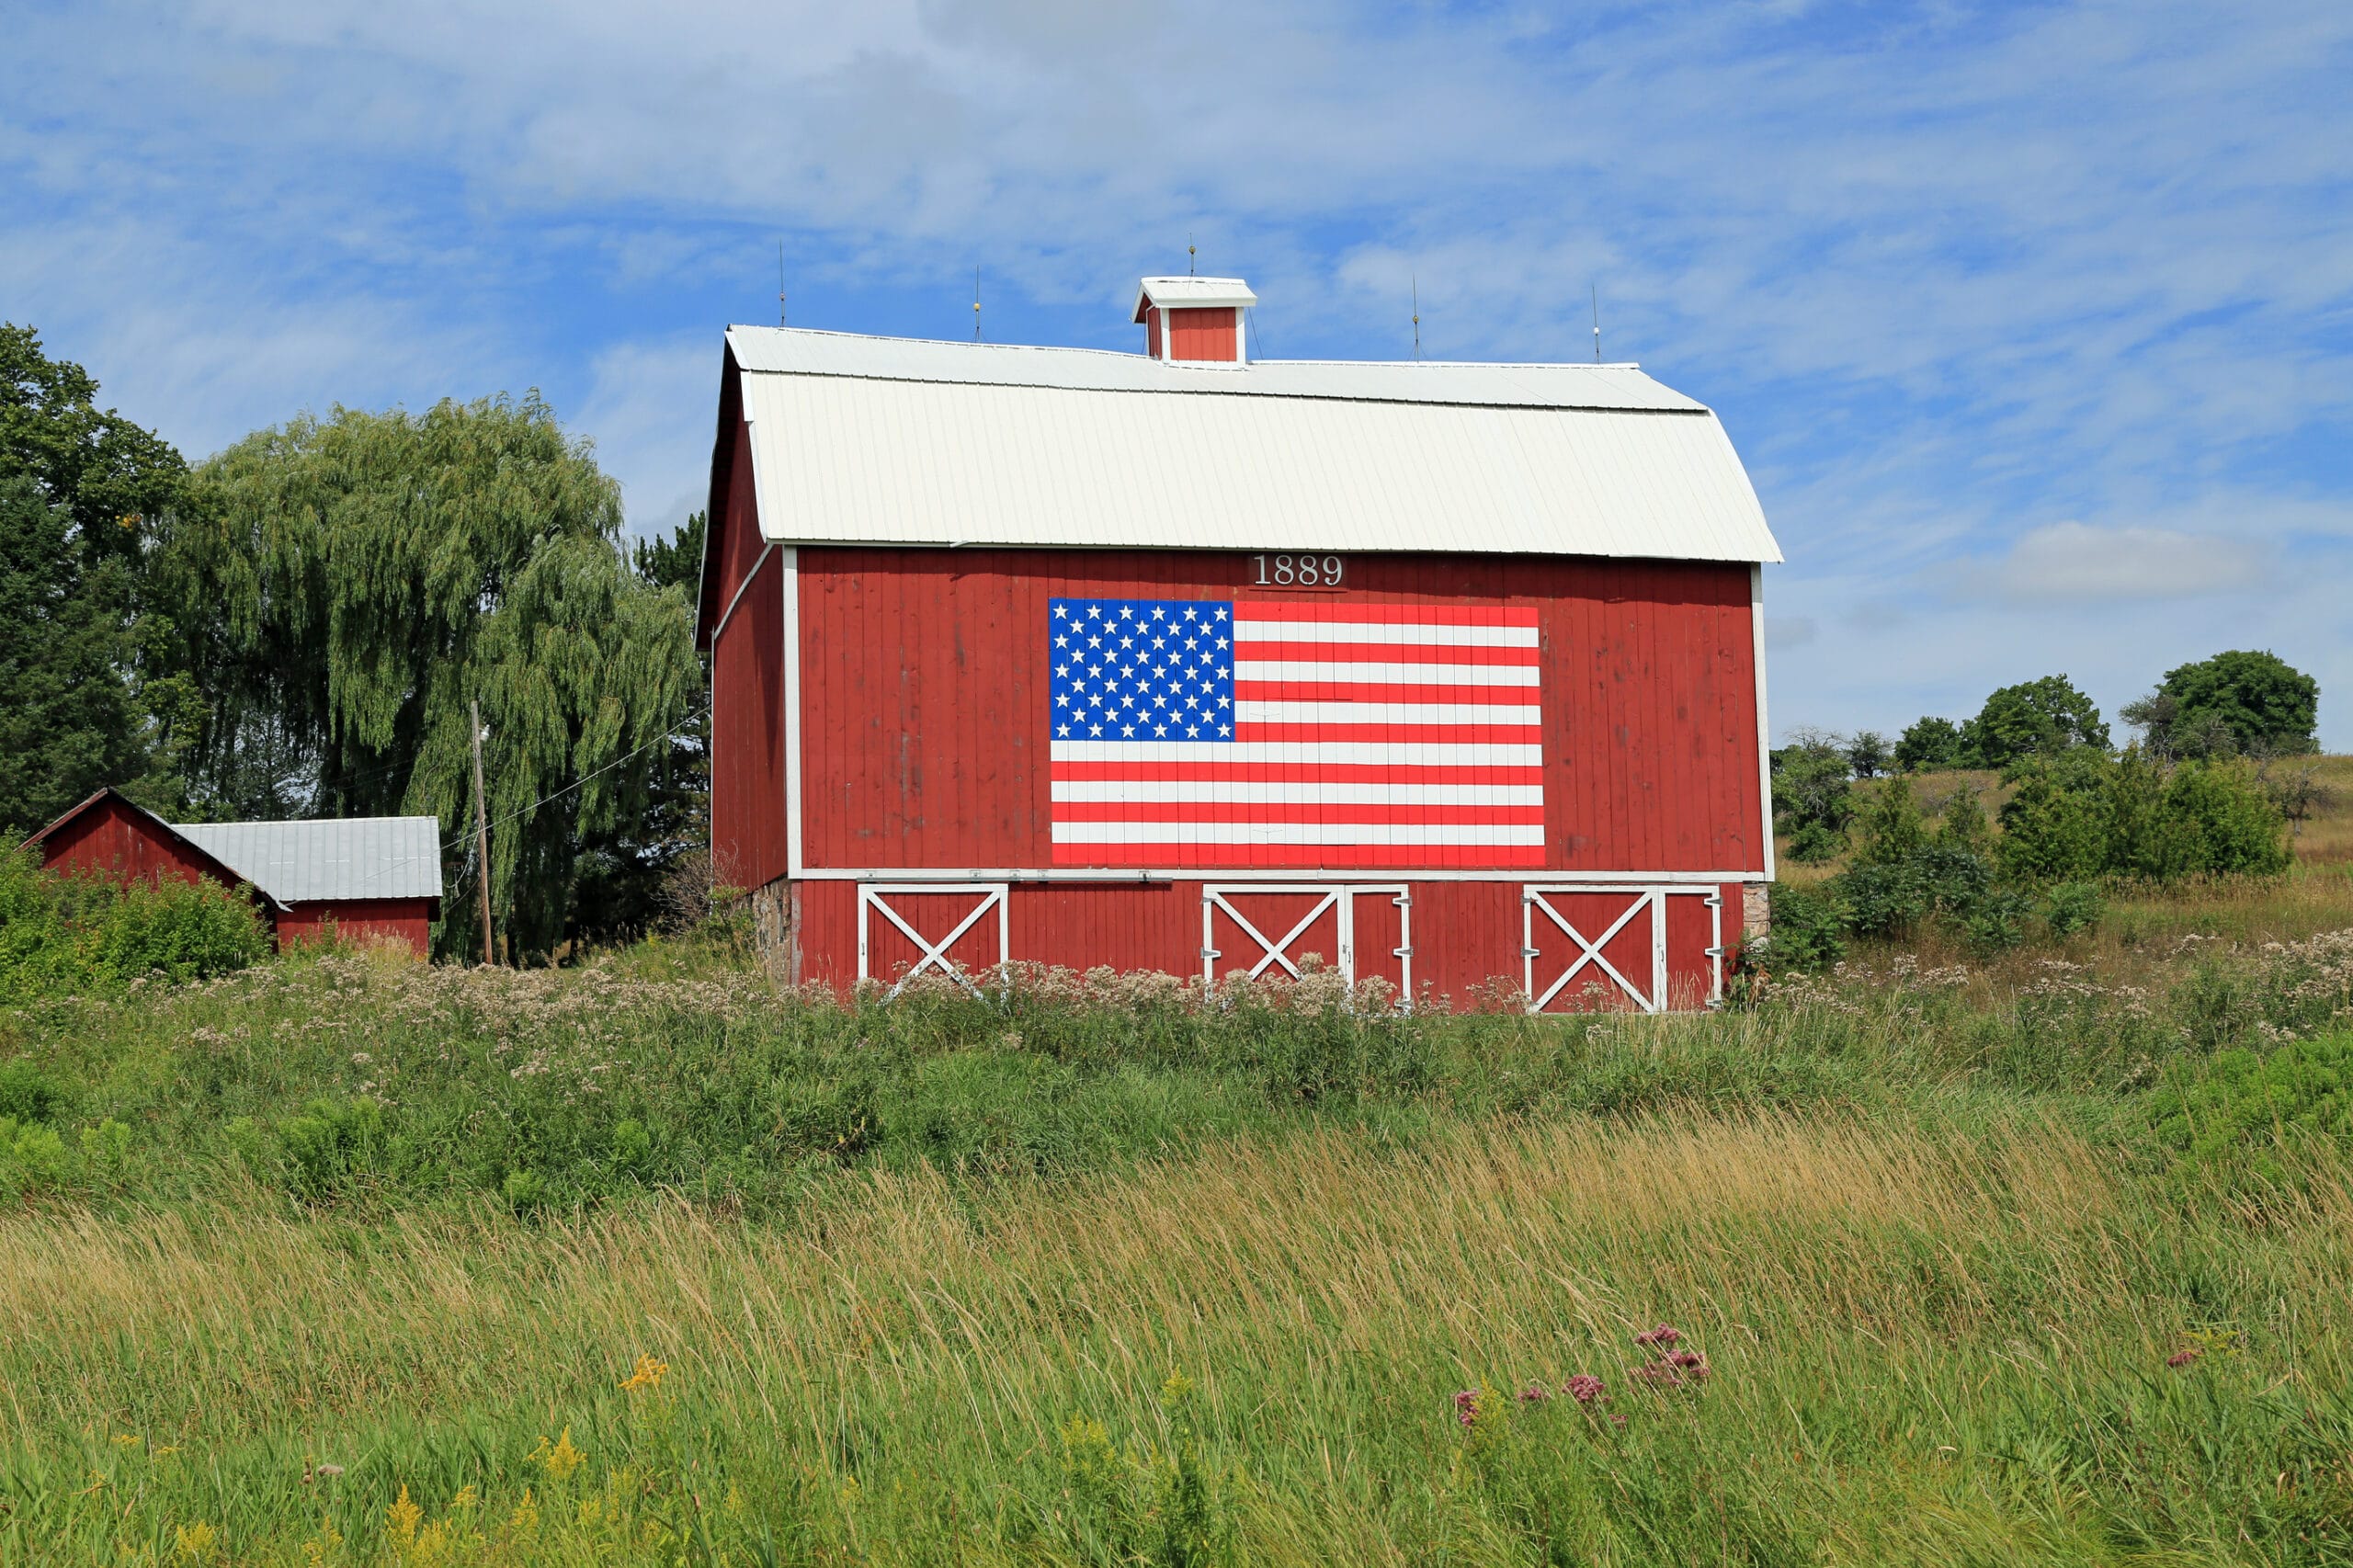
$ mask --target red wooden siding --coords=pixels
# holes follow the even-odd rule
[[[167,877],[192,883],[208,877],[234,887],[237,877],[193,846],[158,832],[151,818],[110,796],[87,807],[57,826],[43,841],[44,866],[67,874],[102,874],[124,880],[155,881]]]
[[[296,905],[281,913],[276,921],[278,944],[284,949],[324,937],[330,927],[344,941],[390,940],[405,944],[420,958],[429,953],[432,901],[421,899],[359,899],[321,901]]]
[[[712,521],[709,545],[713,560],[710,625],[715,628],[767,546],[757,522],[748,424],[738,421],[734,428],[733,459],[729,470],[728,492],[722,512]]]
[[[1232,307],[1177,309],[1169,311],[1170,357],[1176,360],[1234,361],[1237,358],[1237,311]]]
[[[1029,869],[1053,865],[1048,758],[1047,600],[1056,597],[1252,597],[1250,557],[1219,552],[806,548],[799,551],[805,864],[816,869]],[[1749,577],[1745,565],[1429,555],[1349,556],[1346,589],[1323,598],[1376,606],[1472,603],[1536,609],[1544,655],[1543,743],[1547,859],[1541,872],[1761,872],[1763,868]],[[731,622],[718,671],[717,770],[760,744],[760,766],[782,767],[777,744],[751,729],[781,670],[780,628],[729,653],[738,627]],[[781,825],[782,788],[748,778],[725,812],[755,801]],[[723,813],[714,770],[714,828],[720,843],[749,843],[756,825]],[[758,868],[784,869],[780,857],[746,859],[744,881]]]
[[[756,888],[786,874],[789,868],[785,791],[784,730],[788,699],[784,680],[781,556],[771,552],[755,574],[714,645],[710,811],[715,878],[736,886]]]
[[[1147,326],[1147,356],[1154,358],[1160,358],[1162,351],[1162,311],[1154,306],[1145,312],[1145,323]]]

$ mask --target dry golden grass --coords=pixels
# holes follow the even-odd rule
[[[1335,1131],[1086,1181],[975,1195],[929,1173],[876,1176],[785,1229],[733,1224],[680,1203],[529,1232],[502,1220],[405,1219],[360,1236],[313,1221],[203,1210],[106,1222],[20,1215],[0,1223],[0,1403],[9,1441],[34,1450],[82,1431],[101,1503],[51,1506],[92,1562],[199,1522],[251,1562],[292,1561],[317,1521],[313,1459],[351,1466],[334,1561],[406,1562],[465,1483],[494,1519],[535,1483],[547,1520],[531,1537],[483,1536],[474,1562],[664,1561],[651,1524],[615,1539],[606,1528],[666,1462],[722,1489],[790,1490],[824,1561],[1094,1561],[1022,1546],[1008,1498],[1056,1496],[1074,1415],[1165,1444],[1158,1391],[1176,1367],[1194,1379],[1243,1559],[1267,1562],[1523,1561],[1530,1548],[1512,1477],[1468,1472],[1449,1392],[1600,1373],[1634,1425],[1593,1463],[1681,1473],[1823,1561],[2106,1561],[2101,1489],[2018,1470],[2004,1410],[2154,1398],[2141,1441],[2172,1445],[2163,1360],[2203,1312],[2260,1303],[2261,1353],[2228,1381],[2320,1389],[2345,1381],[2352,1201],[2333,1172],[2303,1244],[2237,1242],[2222,1296],[2193,1309],[2172,1284],[2188,1233],[2162,1234],[2107,1151],[2031,1117],[1974,1134],[1764,1116],[1703,1123],[1454,1125],[1404,1157]],[[1631,1331],[1664,1318],[1695,1335],[1716,1369],[1703,1407],[1630,1380]],[[1694,1561],[1723,1544],[1720,1522],[1665,1500],[1655,1526],[1591,1539],[1607,1562]],[[662,1360],[676,1414],[649,1430],[631,1371]],[[561,1430],[587,1460],[575,1484],[525,1449]],[[677,1421],[705,1433],[702,1458],[676,1458]]]

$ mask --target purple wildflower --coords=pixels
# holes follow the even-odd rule
[[[1686,1372],[1694,1380],[1705,1379],[1710,1373],[1711,1369],[1703,1355],[1694,1351],[1677,1350],[1670,1352],[1664,1359],[1670,1365]]]
[[[1563,1392],[1582,1406],[1589,1406],[1603,1395],[1604,1388],[1603,1381],[1595,1375],[1580,1373],[1572,1377],[1563,1387]]]
[[[2166,1365],[2170,1368],[2181,1368],[2190,1364],[2200,1358],[2201,1352],[2198,1347],[2182,1349],[2167,1358]]]
[[[1458,1420],[1461,1425],[1467,1426],[1473,1425],[1477,1419],[1478,1390],[1464,1390],[1454,1393],[1453,1402],[1458,1413]]]
[[[1684,1381],[1682,1372],[1674,1365],[1665,1361],[1645,1362],[1635,1369],[1636,1376],[1655,1386],[1677,1387]]]
[[[1536,1403],[1544,1401],[1550,1397],[1548,1391],[1538,1385],[1530,1385],[1519,1393],[1518,1398],[1523,1403]]]
[[[1641,1346],[1670,1347],[1677,1344],[1682,1337],[1680,1331],[1670,1325],[1662,1324],[1634,1335],[1634,1343]]]

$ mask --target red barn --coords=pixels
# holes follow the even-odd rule
[[[1236,279],[1144,279],[1142,355],[733,327],[726,339],[698,634],[713,665],[711,825],[715,875],[752,890],[763,939],[784,948],[794,978],[835,984],[1016,960],[1204,976],[1296,973],[1313,954],[1350,976],[1459,998],[1508,982],[1536,1008],[1696,1006],[1721,997],[1725,963],[1773,874],[1759,567],[1780,557],[1745,472],[1712,412],[1628,366],[1267,361],[1249,357],[1249,290]]]
[[[404,943],[420,956],[427,955],[442,889],[438,821],[430,816],[321,821],[172,824],[107,788],[81,802],[26,841],[41,845],[47,869],[152,881],[169,877],[190,882],[209,879],[228,886],[249,884],[279,947],[318,936],[330,926],[346,937],[380,937]]]

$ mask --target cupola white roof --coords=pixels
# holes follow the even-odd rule
[[[1142,278],[1132,320],[1139,324],[1144,322],[1147,310],[1155,307],[1171,310],[1254,307],[1258,301],[1245,280],[1235,278],[1188,277]]]

